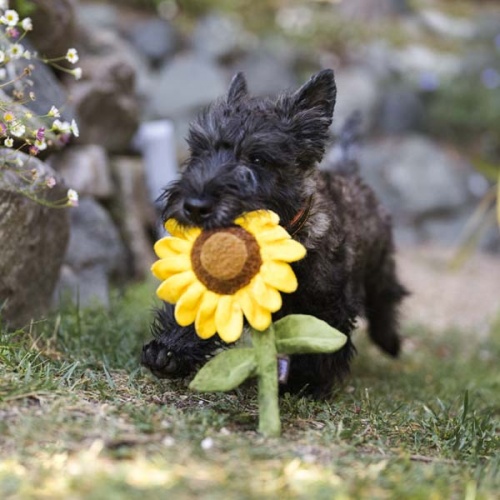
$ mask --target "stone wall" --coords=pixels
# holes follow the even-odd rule
[[[79,81],[41,66],[33,75],[35,86],[41,88],[37,101],[30,104],[36,113],[54,103],[63,109],[64,119],[77,118],[81,134],[78,139],[44,159],[43,169],[52,169],[82,196],[79,208],[53,212],[36,207],[20,240],[31,250],[32,245],[55,249],[51,264],[44,264],[45,270],[52,269],[50,278],[23,265],[18,271],[30,277],[28,286],[13,270],[5,270],[7,260],[15,257],[2,249],[2,283],[0,303],[18,293],[20,298],[4,303],[4,314],[18,302],[26,304],[11,316],[21,323],[45,310],[57,280],[55,302],[67,295],[84,306],[96,302],[108,304],[110,283],[144,278],[154,257],[151,251],[159,221],[153,203],[163,185],[174,177],[177,167],[188,155],[184,138],[190,121],[205,106],[224,93],[234,72],[245,71],[251,92],[257,95],[273,95],[284,89],[295,89],[312,73],[328,65],[336,71],[338,97],[332,130],[332,146],[321,168],[335,168],[337,153],[335,139],[347,119],[355,110],[361,113],[363,139],[355,154],[364,176],[394,215],[397,239],[400,244],[432,242],[448,246],[457,244],[470,214],[492,184],[472,167],[471,161],[454,145],[438,140],[425,133],[426,97],[443,81],[456,78],[470,67],[470,55],[434,49],[412,41],[415,32],[432,32],[434,37],[474,42],[485,35],[486,24],[448,17],[430,9],[414,12],[405,1],[380,1],[381,9],[363,9],[364,1],[344,3],[337,13],[345,23],[372,22],[380,16],[393,20],[406,28],[409,42],[399,46],[383,40],[372,40],[341,55],[295,43],[277,33],[259,37],[244,28],[241,18],[213,12],[197,20],[190,31],[180,30],[176,20],[114,4],[65,0],[36,0],[35,30],[29,40],[40,52],[58,56],[70,46],[77,48],[84,77]],[[310,14],[284,6],[276,20],[283,32],[304,29]],[[4,225],[13,207],[25,206],[21,199],[0,189],[0,211]],[[498,229],[493,226],[486,230],[479,242],[481,248],[498,252],[500,248]],[[13,282],[27,290],[13,292]],[[38,260],[45,263],[45,253]]]

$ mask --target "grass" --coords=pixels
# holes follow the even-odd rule
[[[499,491],[500,373],[497,366],[500,353],[500,324],[486,342],[474,341],[474,334],[439,333],[415,327],[406,327],[406,352],[400,361],[385,360],[359,333],[355,339],[359,349],[352,376],[330,401],[317,402],[289,395],[280,400],[284,432],[281,439],[265,439],[256,433],[257,415],[256,391],[252,385],[226,394],[191,394],[185,381],[157,381],[139,367],[138,358],[143,340],[147,339],[151,290],[147,285],[132,288],[116,299],[110,311],[80,311],[70,307],[56,317],[15,332],[0,331],[0,499],[48,498],[131,499],[163,498],[166,491],[173,498],[330,498],[494,499]]]

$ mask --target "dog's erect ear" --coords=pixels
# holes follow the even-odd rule
[[[319,72],[311,77],[311,79],[295,92],[292,97],[295,109],[299,111],[316,108],[321,111],[325,118],[332,118],[336,99],[336,87],[333,70],[327,69]]]
[[[242,72],[238,72],[233,78],[230,84],[229,89],[227,95],[227,100],[228,104],[233,105],[240,101],[244,97],[248,95],[247,85],[244,74]]]
[[[297,158],[297,164],[306,166],[310,166],[322,160],[329,137],[329,131],[332,121],[336,98],[336,88],[333,71],[329,69],[318,72],[293,94],[286,94],[277,104],[285,118],[285,122],[289,124],[291,133],[294,134],[301,147]]]

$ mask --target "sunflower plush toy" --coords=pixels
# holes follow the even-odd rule
[[[156,292],[160,299],[175,304],[175,318],[179,325],[186,326],[194,323],[197,334],[205,339],[217,334],[227,343],[235,342],[242,335],[245,317],[250,328],[253,348],[234,348],[223,352],[204,365],[190,385],[192,389],[200,391],[227,391],[236,387],[249,377],[257,377],[259,385],[259,431],[268,436],[278,436],[281,432],[278,403],[278,354],[284,355],[309,352],[334,352],[344,345],[347,337],[320,320],[306,315],[289,315],[273,323],[272,314],[282,308],[282,292],[293,293],[299,285],[290,263],[306,257],[306,247],[293,239],[279,223],[279,217],[271,211],[259,210],[250,212],[235,220],[233,226],[208,230],[181,227],[173,218],[164,224],[170,235],[158,241],[154,247],[159,260],[152,265],[152,273],[162,281]]]

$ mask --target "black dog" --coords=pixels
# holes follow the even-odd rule
[[[333,72],[326,69],[315,75],[296,92],[283,94],[275,100],[249,97],[244,76],[240,73],[234,77],[226,97],[216,102],[191,125],[188,140],[191,154],[181,178],[167,187],[162,198],[164,219],[174,218],[185,226],[199,226],[205,229],[228,226],[242,213],[264,208],[278,213],[283,226],[308,249],[306,258],[292,265],[299,282],[299,289],[294,294],[283,294],[283,306],[273,319],[292,313],[315,315],[349,336],[359,315],[368,317],[370,338],[387,353],[395,357],[401,348],[397,330],[397,307],[406,292],[396,278],[390,217],[380,206],[373,193],[350,167],[332,173],[319,171],[316,164],[322,160],[328,139],[336,97],[336,89]],[[180,328],[173,318],[173,306],[166,304],[158,313],[152,329],[155,339],[143,347],[142,362],[158,377],[182,376],[191,373],[221,346],[220,339],[200,340],[192,327]],[[317,396],[328,394],[334,382],[347,374],[354,349],[350,339],[339,352],[327,355],[297,355],[292,357],[290,375],[286,390],[296,391],[306,387],[309,392]]]

